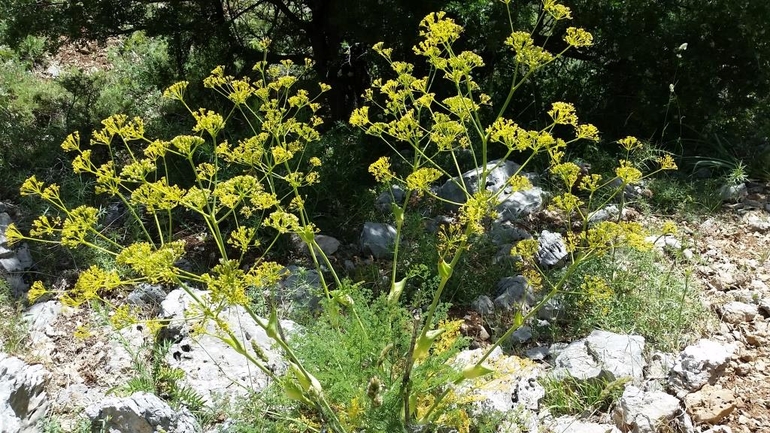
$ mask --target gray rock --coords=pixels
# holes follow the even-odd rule
[[[449,180],[437,190],[439,196],[451,202],[462,204],[466,202],[469,194],[474,194],[483,188],[492,192],[502,191],[499,196],[499,202],[497,209],[499,216],[499,221],[510,221],[530,214],[542,208],[543,204],[543,191],[538,187],[533,187],[528,190],[513,192],[507,184],[508,179],[520,170],[520,165],[509,161],[502,162],[498,160],[489,162],[486,166],[488,172],[484,186],[480,182],[483,169],[479,167],[462,174],[462,181],[459,176]],[[532,180],[536,180],[536,175],[529,173],[521,173]],[[468,193],[460,186],[464,184]]]
[[[148,307],[155,308],[159,306],[166,297],[166,293],[162,286],[144,283],[140,283],[136,287],[127,297],[126,301],[127,303],[141,307]]]
[[[462,382],[456,390],[456,394],[471,402],[471,412],[474,417],[491,412],[506,413],[513,411],[529,412],[531,407],[537,407],[544,392],[535,379],[538,375],[542,374],[542,369],[530,361],[513,356],[505,356],[498,346],[484,363],[495,370],[495,374]],[[458,369],[475,364],[485,351],[485,349],[477,349],[461,351],[451,363]]]
[[[631,200],[636,199],[643,195],[645,190],[643,185],[633,185],[629,184],[624,187],[623,195],[626,200]],[[609,184],[609,188],[612,188],[616,190],[622,186],[622,180],[619,178],[614,178]]]
[[[194,417],[186,409],[179,412],[173,410],[168,404],[156,396],[148,393],[139,392],[125,398],[111,397],[105,399],[99,403],[86,408],[85,412],[91,421],[92,427],[96,431],[103,431],[109,433],[160,433],[161,431],[179,433],[194,433],[200,431],[200,427]]]
[[[746,184],[742,183],[737,185],[733,184],[729,184],[723,185],[720,189],[720,198],[725,202],[739,202],[748,195]]]
[[[745,215],[743,218],[744,223],[746,223],[751,230],[759,232],[765,232],[770,230],[770,217],[766,215],[754,213],[753,212]]]
[[[515,344],[522,344],[532,339],[533,336],[531,327],[524,325],[519,328],[512,333],[509,340]]]
[[[320,235],[315,235],[315,241],[319,246],[315,249],[318,256],[321,252],[328,257],[336,253],[340,245],[340,241],[333,237],[319,234]],[[293,241],[300,252],[305,256],[310,257],[310,250],[307,244],[304,243],[298,236],[294,235],[293,237]]]
[[[713,384],[722,373],[735,350],[733,346],[725,345],[706,339],[701,339],[696,344],[688,346],[680,353],[677,361],[669,375],[668,382],[670,387],[677,392],[677,396],[682,397],[688,393],[696,391],[708,383]]]
[[[729,323],[736,324],[743,322],[751,322],[759,313],[759,307],[756,305],[735,301],[737,302],[728,302],[720,307],[720,312],[723,320]]]
[[[545,359],[549,354],[549,347],[545,346],[540,346],[528,349],[525,353],[527,358],[537,361],[541,361]]]
[[[596,223],[609,220],[614,219],[618,217],[620,211],[616,205],[612,204],[613,205],[609,205],[590,213],[588,219],[589,223]]]
[[[538,310],[537,315],[538,319],[550,322],[554,322],[558,321],[563,318],[565,313],[563,305],[559,298],[554,297],[548,301]]]
[[[44,362],[49,362],[51,359],[51,354],[56,351],[56,343],[52,337],[55,337],[59,331],[54,329],[55,323],[62,311],[62,306],[60,302],[56,301],[48,301],[32,305],[23,315],[22,318],[27,327],[30,354]]]
[[[533,373],[528,376],[520,378],[516,383],[512,398],[513,404],[519,403],[526,409],[537,412],[539,409],[539,403],[545,396],[545,389],[539,383],[537,374]]]
[[[316,235],[315,240],[321,250],[325,255],[330,256],[334,254],[338,249],[340,245],[340,241],[333,237],[325,235]]]
[[[316,270],[293,265],[286,266],[288,275],[282,280],[277,288],[271,292],[278,303],[278,307],[285,313],[295,312],[300,310],[309,311],[314,311],[318,309],[322,291],[321,278]]]
[[[498,282],[496,291],[497,295],[494,301],[494,306],[501,311],[510,311],[516,308],[521,308],[535,303],[534,289],[529,285],[525,277],[520,275],[515,277],[505,277]]]
[[[212,322],[207,323],[205,333],[193,338],[185,318],[195,312],[196,303],[183,289],[177,289],[168,294],[162,305],[162,317],[170,319],[171,326],[177,325],[175,342],[171,347],[166,359],[170,366],[182,369],[186,373],[185,378],[179,383],[189,386],[199,392],[207,403],[214,401],[217,396],[227,397],[232,401],[265,388],[269,381],[268,376],[216,336],[219,332]],[[230,329],[243,347],[257,360],[262,356],[253,350],[256,345],[266,358],[266,367],[275,371],[282,371],[286,366],[282,356],[273,349],[274,342],[261,327],[256,324],[245,309],[239,306],[232,306],[220,313],[219,317]],[[282,320],[279,325],[288,336],[298,328],[293,322]],[[207,292],[197,290],[196,296],[205,297]]]
[[[383,223],[365,222],[361,235],[359,243],[362,253],[371,255],[378,259],[388,259],[393,257],[393,250],[397,233],[395,227]]]
[[[11,217],[5,212],[0,212],[0,252],[5,253],[9,247],[7,242],[7,238],[5,233],[8,227],[12,222]],[[2,254],[0,254],[0,257],[2,257]]]
[[[0,258],[0,266],[7,272],[18,272],[23,271],[32,267],[33,261],[28,247],[25,243],[21,243],[15,250],[5,250],[8,251],[13,251],[13,255],[8,255],[4,258]]]
[[[489,297],[485,295],[481,295],[475,300],[471,303],[471,307],[476,311],[483,316],[491,316],[494,312],[494,306],[492,301]]]
[[[533,238],[526,230],[518,227],[509,221],[493,221],[489,231],[490,240],[497,246],[511,245],[521,240]],[[508,253],[510,250],[510,246],[508,248]]]
[[[391,213],[391,207],[393,203],[400,205],[403,204],[406,195],[404,190],[400,186],[396,185],[392,185],[389,190],[383,192],[378,196],[376,200],[375,205],[380,211],[387,213]]]
[[[49,402],[46,388],[51,375],[42,365],[29,365],[20,359],[0,352],[0,431],[11,433],[34,433],[39,431],[37,424],[44,419],[49,407]]]
[[[629,431],[635,433],[656,433],[659,427],[674,419],[680,411],[679,399],[664,392],[646,392],[634,386],[628,385],[625,390],[613,414],[616,425],[624,431]]]
[[[539,240],[539,248],[536,257],[539,264],[544,267],[553,267],[563,263],[563,261],[568,255],[567,249],[561,234],[543,230],[540,235]]]
[[[639,336],[618,334],[597,330],[584,339],[571,344],[559,354],[555,361],[554,373],[558,378],[568,374],[580,380],[587,380],[601,377],[610,381],[628,377],[640,382],[643,378],[643,370],[646,364],[643,354],[645,343],[644,337]]]
[[[681,250],[682,246],[681,242],[674,236],[670,235],[666,235],[658,236],[653,235],[645,238],[645,241],[651,243],[655,248],[660,249],[664,249],[668,248],[676,250]]]
[[[583,421],[571,416],[562,416],[558,418],[550,420],[544,424],[547,432],[552,433],[622,433],[615,426],[608,424],[603,424]]]

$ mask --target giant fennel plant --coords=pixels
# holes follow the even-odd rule
[[[185,101],[186,82],[175,83],[163,95],[184,105],[195,122],[190,135],[180,135],[167,140],[146,138],[142,119],[118,115],[107,118],[85,146],[76,131],[61,146],[74,154],[73,171],[95,177],[95,191],[121,201],[141,229],[141,239],[125,245],[103,232],[97,208],[86,205],[70,208],[62,201],[59,186],[30,178],[21,186],[21,194],[40,197],[57,211],[36,218],[27,236],[11,225],[6,232],[10,241],[32,240],[76,248],[93,248],[113,257],[117,267],[108,270],[94,265],[83,271],[72,288],[57,292],[36,281],[29,292],[30,302],[51,291],[72,307],[96,301],[115,309],[110,319],[117,328],[139,320],[136,310],[115,303],[110,291],[141,282],[163,283],[181,287],[197,302],[196,317],[189,317],[198,331],[205,332],[204,322],[214,322],[217,336],[280,385],[288,397],[311,409],[317,426],[342,433],[370,428],[367,414],[389,409],[396,425],[449,425],[466,432],[470,425],[466,404],[457,389],[470,383],[479,386],[495,372],[487,361],[494,349],[560,291],[584,261],[622,247],[648,248],[641,225],[619,220],[588,224],[590,213],[648,175],[677,167],[669,156],[658,157],[659,169],[646,175],[634,164],[631,154],[643,144],[632,136],[618,141],[626,153],[611,178],[581,174],[581,167],[565,159],[565,148],[579,140],[599,141],[597,127],[579,120],[572,104],[555,101],[547,114],[552,121],[542,129],[527,130],[505,116],[517,90],[537,72],[560,58],[567,50],[590,47],[593,37],[583,29],[568,27],[563,37],[568,48],[554,54],[535,44],[531,33],[513,30],[505,42],[510,48],[515,65],[505,101],[496,108],[474,79],[474,71],[484,66],[483,58],[471,51],[454,50],[463,28],[442,12],[428,14],[420,23],[421,40],[413,51],[427,61],[427,75],[414,76],[415,65],[392,59],[392,50],[380,43],[372,47],[392,68],[393,78],[376,80],[364,96],[367,104],[353,111],[349,123],[393,147],[392,156],[380,158],[368,168],[379,183],[403,185],[407,197],[391,206],[397,232],[388,293],[376,305],[404,314],[400,299],[408,280],[397,266],[405,218],[415,196],[427,195],[444,202],[430,186],[441,180],[454,182],[465,194],[464,201],[448,203],[458,208],[455,220],[440,230],[436,268],[439,282],[426,309],[413,315],[410,343],[397,345],[368,335],[348,282],[341,278],[314,239],[317,231],[305,206],[303,188],[318,183],[321,159],[303,157],[308,145],[319,139],[318,95],[329,88],[323,83],[314,98],[297,81],[313,64],[296,65],[288,61],[272,65],[263,60],[254,67],[256,79],[231,77],[218,66],[203,83],[233,103],[227,114],[189,107]],[[540,246],[536,239],[521,240],[510,253],[519,258],[520,271],[534,288],[542,292],[541,302],[525,314],[517,311],[509,326],[475,363],[458,370],[446,358],[458,348],[458,323],[437,319],[442,293],[462,256],[484,232],[486,221],[495,218],[502,191],[485,189],[488,174],[514,156],[522,161],[518,172],[507,180],[508,192],[533,187],[523,170],[539,155],[547,155],[550,173],[562,185],[550,204],[566,221],[563,233],[569,253],[567,268],[558,279],[550,279],[535,259]],[[308,246],[328,303],[340,308],[326,308],[321,315],[342,311],[355,317],[364,337],[375,339],[374,370],[382,369],[365,383],[354,384],[360,395],[348,401],[330,401],[311,361],[299,358],[279,328],[276,309],[265,319],[254,313],[248,294],[251,288],[271,289],[283,276],[283,266],[268,259],[268,254],[280,235],[295,234]],[[202,275],[178,266],[186,251],[185,242],[175,236],[175,220],[182,211],[197,215],[215,242],[220,262]],[[256,348],[246,347],[220,316],[232,305],[242,306],[284,353],[289,367],[279,378]],[[195,181],[188,186],[170,180],[169,159],[187,161]],[[554,0],[545,0],[541,20],[570,20],[572,11]],[[466,185],[459,162],[460,154],[470,154],[480,171],[477,185]],[[223,132],[239,119],[249,137],[230,144]],[[606,293],[606,282],[588,275],[581,288],[587,293]],[[94,158],[94,147],[104,148],[109,160],[100,164]],[[440,80],[452,96],[440,96],[432,90]],[[154,318],[146,321],[153,331],[164,324]],[[493,149],[504,157],[488,161]],[[556,130],[572,132],[570,137],[560,138]],[[405,170],[394,170],[394,157]],[[510,15],[510,1],[501,1]],[[393,320],[392,326],[403,326],[404,321]]]

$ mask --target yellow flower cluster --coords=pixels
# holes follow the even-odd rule
[[[116,271],[108,271],[94,265],[81,273],[74,287],[62,295],[61,300],[65,305],[76,307],[86,302],[93,300],[100,299],[101,293],[110,291],[124,285]]]
[[[427,192],[431,184],[437,180],[442,176],[442,172],[436,169],[424,167],[416,170],[407,176],[405,180],[408,189],[416,191],[418,194],[422,192]]]
[[[497,217],[496,208],[497,204],[497,200],[491,192],[485,189],[483,189],[471,196],[460,208],[459,222],[462,226],[467,227],[468,234],[482,234],[485,230],[483,224],[485,218],[493,219]]]
[[[515,59],[518,63],[526,65],[531,69],[537,69],[551,62],[554,58],[553,54],[534,44],[534,41],[528,32],[515,31],[506,39],[505,44],[511,47],[515,54]]]
[[[625,184],[633,184],[637,182],[642,179],[643,175],[641,171],[633,166],[631,162],[626,160],[620,160],[620,166],[615,169],[616,174],[619,179]]]
[[[97,221],[98,209],[83,205],[71,211],[63,221],[61,231],[61,244],[72,249],[82,244],[87,244],[86,238],[95,228]]]
[[[146,242],[138,242],[130,245],[121,251],[116,258],[116,262],[122,265],[126,265],[143,278],[152,283],[170,283],[176,281],[178,272],[174,264],[185,254],[185,241],[173,241],[165,244],[157,248]]]

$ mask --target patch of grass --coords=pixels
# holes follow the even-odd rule
[[[630,379],[626,378],[610,381],[606,379],[580,380],[570,376],[560,379],[546,374],[539,381],[546,391],[542,403],[550,412],[553,416],[572,415],[586,417],[598,412],[605,412],[619,399],[623,392],[624,386]]]
[[[563,338],[580,338],[595,329],[644,336],[650,348],[666,351],[675,351],[704,331],[711,316],[700,300],[699,290],[686,265],[676,260],[667,260],[657,251],[640,252],[633,250],[616,251],[615,257],[607,256],[587,261],[581,268],[579,275],[574,275],[569,282],[570,291],[563,296],[564,307],[566,314],[564,323],[551,331]],[[586,291],[584,286],[586,276],[600,278],[608,288],[602,293]]]
[[[80,418],[75,425],[73,430],[67,431],[62,427],[61,422],[56,416],[50,416],[42,421],[39,426],[41,433],[93,433],[91,425],[88,419]]]
[[[12,297],[10,288],[5,280],[0,276],[0,314],[4,318],[0,323],[0,340],[2,343],[2,351],[11,355],[19,355],[24,354],[27,349],[28,337],[28,328],[26,323],[22,318],[24,307],[22,303]]]
[[[719,191],[720,182],[715,179],[696,180],[684,178],[666,177],[658,177],[650,180],[649,187],[654,193],[646,203],[651,212],[661,214],[703,215],[713,213],[721,207],[722,203]]]

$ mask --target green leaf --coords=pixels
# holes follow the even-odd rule
[[[395,203],[391,203],[391,210],[397,223],[403,223],[404,219],[404,212],[403,208],[399,206]]]
[[[437,337],[441,335],[445,331],[442,329],[434,329],[436,330],[427,331],[424,335],[419,337],[416,342],[413,354],[413,360],[419,360],[426,356],[431,346]]]
[[[398,301],[405,287],[408,278],[405,278],[400,281],[393,283],[390,291],[387,297],[387,302],[391,305],[395,305]]]
[[[438,271],[439,275],[442,280],[448,280],[451,276],[453,272],[453,270],[452,265],[443,260],[441,260],[438,265]]]
[[[471,365],[466,367],[462,370],[462,374],[465,379],[473,379],[484,376],[493,372],[493,369],[484,365]]]
[[[265,330],[267,335],[271,338],[275,340],[279,340],[278,324],[278,320],[276,310],[272,308],[268,322],[267,328]]]

